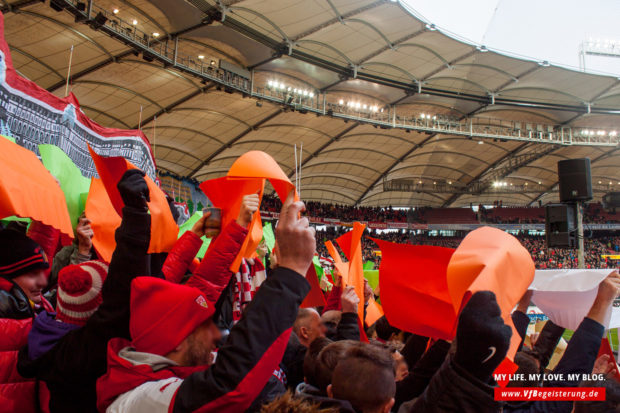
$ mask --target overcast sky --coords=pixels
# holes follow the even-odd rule
[[[589,38],[617,41],[620,49],[620,0],[468,0],[399,0],[407,4],[428,21],[435,24],[439,27],[478,44],[483,44],[492,49],[572,67],[578,69],[579,65],[578,53],[580,44]],[[620,75],[620,57],[615,58],[586,56],[586,70]]]

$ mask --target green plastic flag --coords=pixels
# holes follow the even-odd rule
[[[376,289],[379,283],[379,270],[364,270],[364,276],[368,281],[369,284],[372,288],[374,290]]]
[[[324,274],[324,271],[320,263],[319,258],[319,257],[315,255],[313,258],[313,262],[319,281],[323,278]]]
[[[375,268],[375,263],[372,261],[366,261],[365,263],[364,261],[363,268],[365,270],[374,270]]]
[[[264,237],[266,243],[269,250],[270,251],[272,251],[275,245],[275,237],[273,229],[271,222],[267,222],[264,224],[263,231],[263,239]]]
[[[79,217],[84,210],[85,203],[82,200],[82,194],[89,192],[91,179],[83,177],[79,169],[67,155],[58,147],[52,145],[47,144],[38,146],[41,155],[42,163],[59,182],[62,190],[64,194],[73,228],[75,229]]]
[[[178,238],[180,238],[186,231],[191,230],[195,223],[202,217],[203,213],[202,211],[197,211],[184,223],[179,227],[179,231]],[[200,239],[202,239],[203,243],[197,254],[197,258],[203,259],[206,252],[210,244],[211,239],[204,236]]]

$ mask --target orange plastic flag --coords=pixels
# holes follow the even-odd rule
[[[448,289],[455,313],[460,310],[470,295],[478,291],[488,290],[495,293],[505,323],[513,329],[511,344],[507,357],[513,359],[521,340],[512,322],[511,313],[514,308],[534,279],[535,266],[529,253],[515,237],[499,229],[488,227],[482,227],[471,232],[467,235],[453,254],[447,269],[447,279]]]
[[[366,317],[365,321],[368,326],[370,326],[376,322],[380,318],[384,315],[383,309],[382,309],[381,305],[376,302],[374,298],[370,298],[368,306],[366,312]]]
[[[72,226],[64,195],[60,186],[34,153],[0,136],[0,167],[2,171],[0,175],[0,217],[6,217],[14,215],[33,219],[55,228],[70,238],[74,237]]]
[[[335,247],[331,241],[326,241],[325,245],[330,255],[334,261],[334,267],[339,271],[342,278],[343,283],[342,288],[346,287],[348,279],[348,273],[349,271],[347,263],[344,263],[341,258]],[[332,281],[337,282],[335,279]]]
[[[286,199],[290,191],[296,189],[274,159],[266,153],[259,151],[249,151],[237,159],[230,168],[226,177],[205,181],[199,186],[215,206],[223,210],[222,227],[237,218],[243,196],[258,192],[262,201],[265,179],[269,181],[282,201]],[[249,233],[245,240],[241,250],[231,265],[230,269],[233,273],[238,271],[242,258],[250,258],[254,255],[262,236],[262,224],[258,210],[253,217],[249,229]],[[295,200],[299,199],[296,193]]]
[[[361,238],[365,229],[365,225],[355,221],[351,235],[350,254],[351,260],[349,261],[348,284],[353,285],[356,293],[360,300],[358,307],[358,312],[359,320],[364,320],[364,285],[363,262],[361,246]]]
[[[317,274],[315,268],[313,264],[311,264],[306,274],[306,278],[312,288],[301,304],[301,308],[317,307],[326,305],[325,299],[320,287]]]
[[[378,245],[382,252],[382,257],[379,282],[383,309],[390,324],[405,331],[428,337],[450,340],[454,338],[456,319],[456,311],[451,300],[446,279],[446,271],[454,250],[441,247],[399,244],[371,238]]]
[[[166,252],[170,251],[177,239],[178,227],[173,217],[164,192],[154,183],[150,177],[144,176],[145,180],[149,189],[150,202],[147,203],[151,217],[151,237],[148,253]],[[116,186],[126,171],[130,169],[138,169],[123,157],[103,157],[95,153],[89,145],[89,150],[93,159],[99,175],[107,193],[113,210],[107,213],[115,213],[121,218],[123,204],[120,194]],[[86,216],[92,221],[99,220],[105,222],[111,218],[100,215]],[[100,248],[113,251],[116,243],[104,246],[100,244]],[[115,228],[107,227],[103,230],[114,232]]]
[[[115,211],[101,179],[92,178],[89,192],[85,207],[85,214],[91,221],[91,227],[94,233],[92,241],[96,251],[100,258],[109,263],[116,245],[115,236],[115,230],[121,225],[121,218]]]

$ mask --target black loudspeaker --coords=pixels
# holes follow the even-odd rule
[[[559,161],[557,165],[559,182],[560,198],[560,202],[571,202],[591,200],[593,198],[592,191],[590,160],[589,158],[581,158]]]
[[[556,247],[565,248],[577,248],[576,212],[576,205],[558,204],[547,205],[545,211],[545,232],[547,247],[550,248]]]
[[[620,207],[620,192],[612,192],[605,194],[602,199],[603,207],[607,209],[617,208]]]

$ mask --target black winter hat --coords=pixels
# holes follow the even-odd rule
[[[0,231],[0,277],[11,279],[31,271],[38,269],[45,269],[49,268],[49,262],[42,248],[34,241],[24,234],[14,230],[7,229]]]

